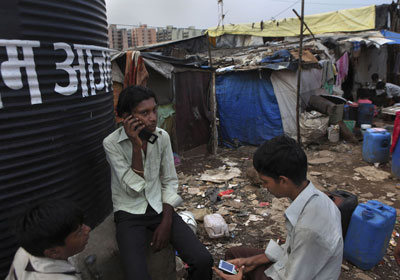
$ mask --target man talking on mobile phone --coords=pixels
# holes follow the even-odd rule
[[[104,139],[103,144],[108,161],[111,167],[111,186],[118,247],[120,251],[125,278],[130,280],[135,279],[146,280],[151,279],[147,269],[146,256],[146,248],[148,243],[157,250],[164,248],[170,242],[178,252],[183,261],[189,265],[189,279],[211,279],[213,259],[211,255],[189,227],[173,209],[183,201],[177,193],[178,183],[170,140],[168,133],[157,127],[157,100],[155,95],[150,89],[139,86],[132,86],[124,89],[121,93],[118,100],[117,111],[118,116],[124,119],[123,125]],[[154,231],[152,240],[147,240],[146,233],[148,229]]]

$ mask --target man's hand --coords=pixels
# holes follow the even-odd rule
[[[170,204],[163,203],[163,217],[161,222],[154,232],[152,241],[150,245],[155,247],[157,251],[158,251],[167,246],[170,240],[171,229],[172,223],[172,218],[173,208]]]
[[[237,274],[235,275],[229,275],[224,273],[220,270],[215,267],[213,267],[214,272],[220,277],[225,280],[241,280],[243,279],[244,267],[243,265],[242,267],[240,267]]]
[[[171,227],[171,223],[166,222],[162,221],[159,225],[154,232],[153,237],[151,244],[151,246],[155,246],[156,251],[158,251],[166,247],[168,244],[170,240]]]
[[[399,266],[400,266],[400,239],[398,239],[397,244],[397,245],[394,250],[394,256],[396,261]]]
[[[124,118],[123,123],[124,128],[125,132],[132,143],[135,147],[141,148],[142,146],[142,141],[139,136],[139,134],[141,131],[145,126],[139,119],[135,118],[131,115],[127,116],[129,117]]]
[[[248,272],[253,270],[257,267],[256,266],[253,262],[251,257],[247,258],[238,258],[230,260],[228,260],[226,261],[232,264],[236,266],[234,267],[244,267],[244,273],[248,273]]]

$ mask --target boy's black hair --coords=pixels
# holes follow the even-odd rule
[[[73,232],[77,230],[80,225],[83,224],[83,212],[73,202],[59,199],[55,200],[47,201],[36,205],[27,210],[17,225],[17,238],[21,247],[34,256],[43,257],[46,249],[58,246],[64,246],[66,237]]]
[[[307,157],[306,155],[298,143],[293,139],[285,135],[281,135],[267,141],[258,148],[255,153],[253,159],[253,164],[256,170],[263,175],[271,177],[277,181],[281,175],[290,179],[295,185],[299,186],[303,181],[307,179]]]
[[[377,73],[373,73],[371,76],[371,80],[374,81],[374,82],[379,80],[379,75]]]
[[[125,113],[131,114],[132,111],[141,101],[153,98],[157,104],[157,98],[153,91],[148,88],[140,86],[129,86],[121,91],[118,99],[118,103],[116,109],[118,116],[122,118]]]
[[[384,83],[386,82],[380,81],[378,83],[377,81],[376,88],[377,89],[381,90],[384,89],[386,84]]]

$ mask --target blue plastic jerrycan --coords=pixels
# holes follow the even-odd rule
[[[384,257],[389,243],[396,219],[396,210],[393,208],[375,200],[371,200],[366,203],[359,204],[353,213],[351,219],[345,240],[344,249],[344,258],[363,270],[369,270],[374,266]]]
[[[377,163],[377,162],[381,163],[389,161],[390,151],[391,138],[391,134],[385,129],[381,128],[370,128],[364,133],[362,155],[364,160],[370,163]]]

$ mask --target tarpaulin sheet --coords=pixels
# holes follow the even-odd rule
[[[223,143],[228,146],[234,146],[241,143],[245,144],[260,145],[265,141],[279,135],[283,135],[283,128],[279,108],[270,79],[270,75],[265,71],[262,72],[251,71],[245,72],[228,73],[223,75],[217,76],[216,83],[216,94],[218,110],[218,115],[220,122],[220,133]]]
[[[382,35],[387,39],[392,40],[386,44],[400,44],[400,34],[395,32],[393,32],[386,30],[381,30]]]
[[[304,19],[305,22],[314,34],[320,34],[334,32],[352,32],[357,31],[370,30],[375,28],[375,5],[374,5],[352,9],[348,9],[331,12],[305,16]],[[242,24],[230,24],[217,27],[210,28],[206,31],[210,37],[217,37],[225,34],[248,35],[267,37],[278,37],[299,36],[300,32],[300,20],[297,18],[292,18],[277,20],[271,20],[263,22]],[[306,35],[310,35],[309,31],[305,29],[304,34]]]
[[[281,71],[272,71],[271,79],[275,94],[279,105],[283,126],[285,133],[291,137],[295,138],[297,134],[296,107],[297,101],[297,72],[285,70]],[[304,108],[308,102],[311,95],[317,94],[317,90],[321,87],[322,71],[321,69],[310,69],[308,70],[302,70],[301,87],[301,98],[302,108]]]

